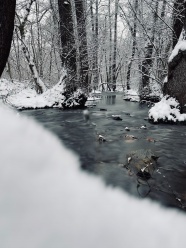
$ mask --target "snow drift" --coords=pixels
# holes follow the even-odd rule
[[[149,119],[154,122],[181,122],[186,120],[186,114],[181,114],[180,111],[180,106],[177,100],[174,98],[167,95],[163,97],[160,102],[156,103],[155,104],[149,111]]]
[[[84,248],[91,248],[100,247],[105,248],[122,247],[132,248],[137,247],[150,248],[166,248],[185,247],[186,239],[185,233],[186,225],[186,215],[175,210],[167,209],[163,208],[158,205],[147,200],[141,200],[131,197],[122,191],[118,189],[107,187],[99,179],[80,170],[78,158],[70,151],[65,148],[56,137],[47,131],[42,127],[30,119],[24,118],[9,110],[0,107],[0,114],[1,118],[0,127],[0,142],[1,147],[0,152],[0,216],[0,247],[3,248],[75,248],[79,247]]]

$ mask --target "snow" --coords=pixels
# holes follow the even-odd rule
[[[24,89],[25,85],[24,84],[14,80],[14,82],[13,83],[5,79],[0,79],[0,96],[3,97],[7,96],[9,94],[18,92],[16,91],[19,90],[19,91]],[[28,84],[28,82],[25,82],[25,84]]]
[[[178,41],[178,42],[172,52],[170,56],[168,61],[169,63],[172,62],[172,61],[174,58],[179,52],[180,51],[185,51],[186,49],[186,40],[182,40]]]
[[[138,96],[138,94],[136,90],[130,89],[131,90],[127,90],[126,93],[127,95]]]
[[[135,102],[139,102],[140,98],[139,99],[139,95],[136,90],[130,89],[131,90],[127,90],[125,94],[123,99],[127,101]]]
[[[64,85],[64,79],[66,75],[65,71],[62,71],[62,75],[58,83],[50,89],[46,90],[43,94],[37,94],[33,86],[29,85],[29,82],[25,87],[24,84],[22,84],[17,82],[15,85],[6,80],[3,80],[4,84],[0,87],[0,96],[5,96],[5,100],[9,105],[14,107],[18,109],[29,109],[46,108],[50,108],[54,107],[63,108],[62,104],[66,103],[66,106],[70,107],[74,107],[78,105],[79,105],[78,99],[79,100],[80,100],[80,96],[84,93],[79,89],[77,89],[70,97],[66,98],[63,93],[65,92]]]
[[[61,105],[63,102],[65,98],[62,94],[64,89],[64,87],[62,83],[60,82],[53,87],[54,88],[49,89],[42,94],[40,94],[38,95],[34,89],[32,89],[28,88],[23,90],[16,94],[13,94],[7,97],[7,102],[10,103],[18,109],[29,108],[38,108],[53,107],[54,105],[57,107],[61,107]]]
[[[141,200],[134,198],[117,188],[108,187],[99,179],[80,170],[78,157],[65,148],[57,138],[32,120],[19,116],[14,112],[0,106],[0,113],[1,117],[0,128],[1,145],[0,154],[1,161],[0,166],[0,246],[3,248],[59,248],[63,247],[68,248],[93,248],[97,247],[108,248],[116,247],[121,248],[125,247],[130,248],[138,247],[149,248],[166,248],[185,247],[186,239],[185,233],[186,225],[186,214],[172,209],[164,208],[148,200]]]
[[[186,114],[181,114],[180,112],[179,105],[178,101],[174,98],[167,95],[163,97],[160,102],[156,103],[155,104],[149,111],[149,119],[153,120],[154,122],[163,121],[171,121],[175,122],[180,121],[178,122],[185,121],[186,119]]]

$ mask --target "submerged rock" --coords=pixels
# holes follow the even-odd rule
[[[153,173],[156,168],[157,161],[158,157],[156,156],[152,150],[139,149],[128,154],[127,155],[125,167],[132,172],[138,177],[139,177],[144,180],[147,180],[151,178]]]

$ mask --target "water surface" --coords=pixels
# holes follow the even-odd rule
[[[68,147],[77,153],[80,157],[82,168],[103,178],[106,183],[110,185],[119,187],[140,198],[149,197],[167,206],[176,207],[185,210],[186,204],[186,155],[185,151],[186,143],[186,126],[163,124],[154,125],[145,120],[148,114],[148,107],[139,103],[127,102],[123,100],[123,94],[109,93],[111,94],[104,94],[102,100],[93,108],[89,109],[90,113],[90,120],[86,121],[83,114],[83,110],[71,110],[65,111],[57,109],[52,109],[30,110],[22,111],[22,113],[35,118],[48,129],[56,134],[64,143]],[[144,182],[128,172],[122,165],[126,163],[126,154],[139,149],[151,149],[159,156],[157,168],[148,182]],[[139,139],[131,141],[124,139],[126,135],[133,135]],[[121,115],[122,121],[113,120],[112,115]],[[106,142],[99,142],[98,135],[102,135],[106,138]],[[139,128],[145,124],[147,129]],[[130,131],[126,131],[124,127],[129,127]]]

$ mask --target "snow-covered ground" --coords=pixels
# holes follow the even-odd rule
[[[80,170],[79,160],[71,151],[67,150],[55,136],[33,121],[17,114],[6,108],[1,106],[0,111],[1,120],[0,125],[0,161],[0,248],[75,248],[79,247],[84,248],[93,248],[97,247],[106,248],[124,248],[122,247],[132,248],[137,247],[142,248],[166,248],[185,247],[186,239],[185,233],[186,227],[186,215],[176,210],[166,209],[148,200],[140,200],[132,197],[117,188],[106,187],[101,180]]]
[[[169,121],[173,122],[177,122],[186,121],[186,114],[181,114],[180,112],[179,105],[178,101],[174,98],[166,95],[166,96],[163,97],[160,102],[156,103],[155,104],[149,111],[149,119],[153,121],[153,122],[157,122],[161,121],[165,122]]]
[[[132,90],[127,90],[125,94],[123,99],[127,101],[138,102],[139,102],[140,99],[139,96],[138,92],[136,90],[130,89]]]

